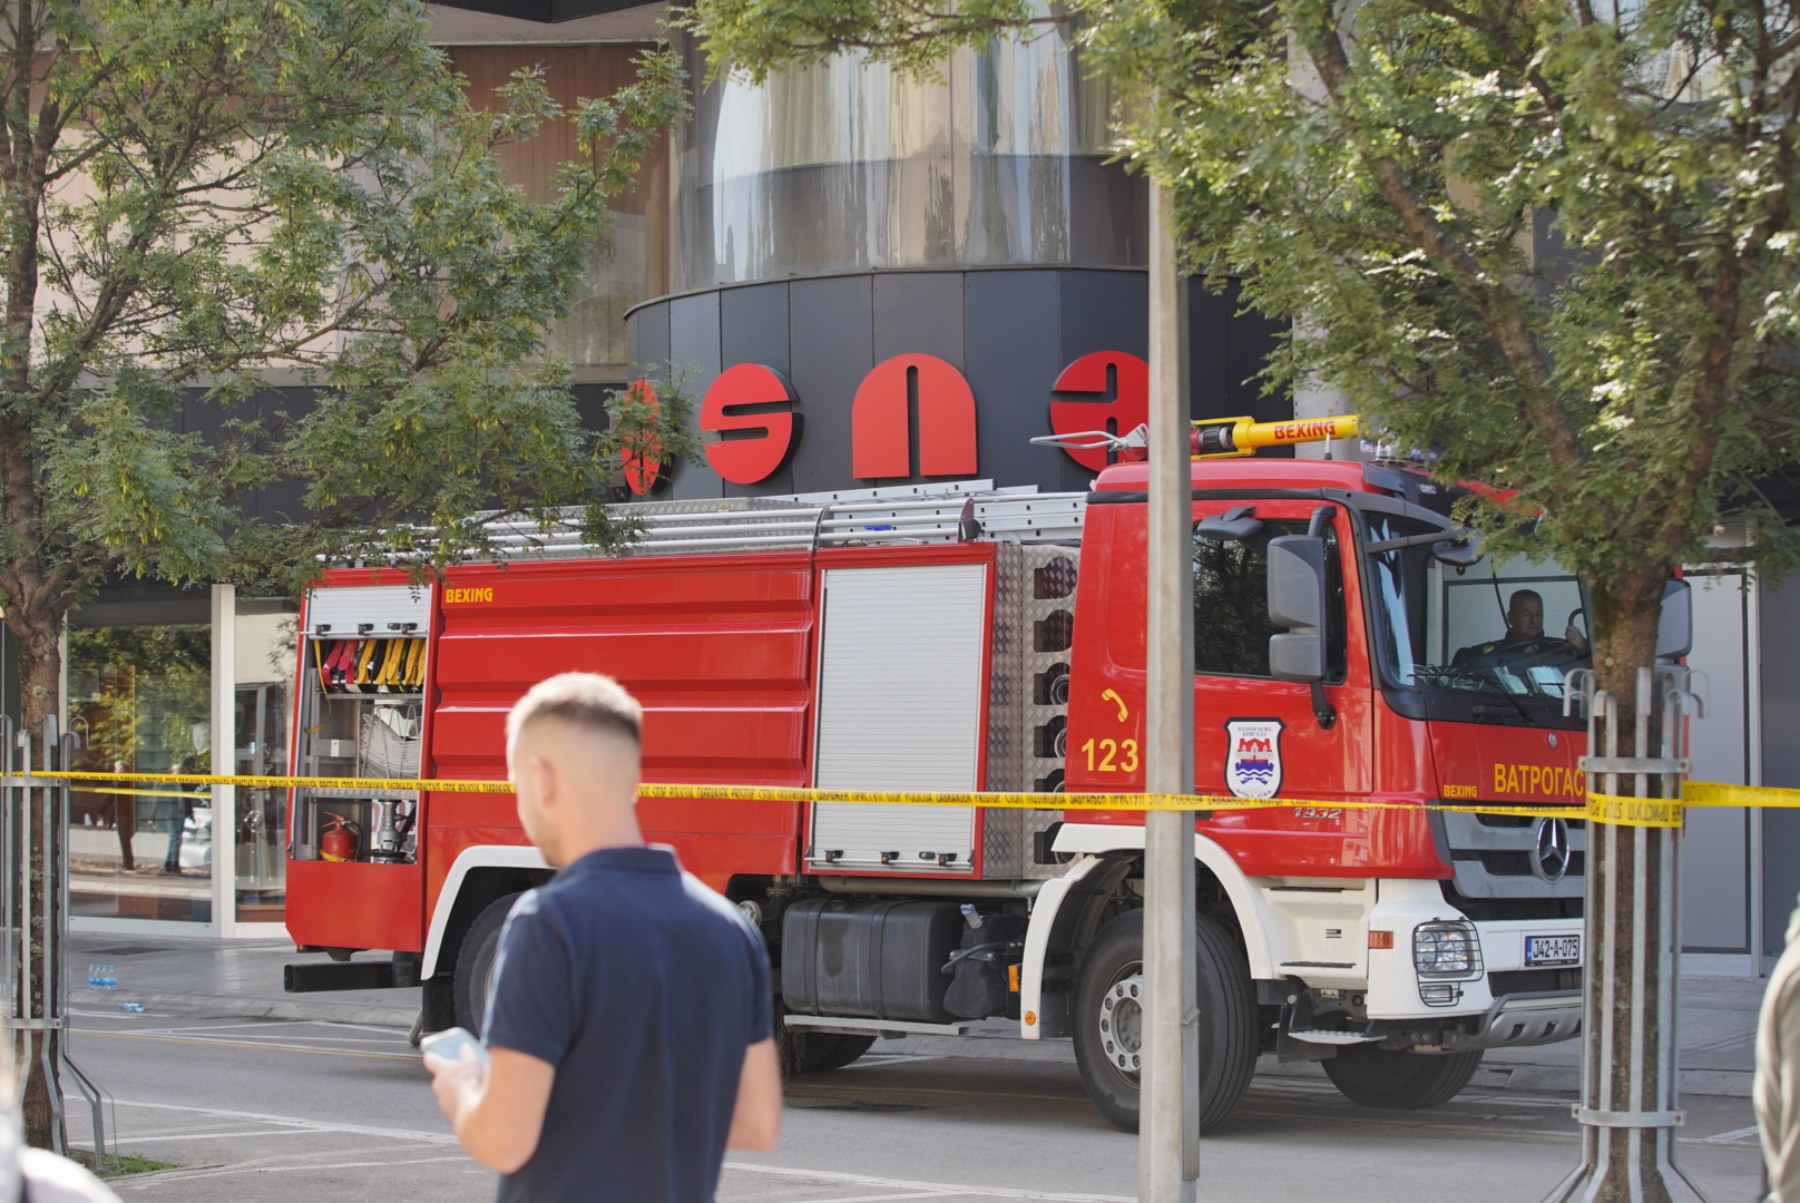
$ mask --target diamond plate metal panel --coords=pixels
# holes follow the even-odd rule
[[[1040,677],[1068,661],[1068,650],[1036,651],[1038,625],[1059,614],[1061,624],[1072,618],[1076,552],[1073,547],[1001,544],[998,550],[994,612],[993,655],[988,718],[989,742],[987,766],[989,789],[1034,792],[1063,765],[1051,748],[1040,748],[1041,732],[1066,715],[1066,692],[1059,703],[1042,685]],[[983,838],[984,872],[987,877],[1042,879],[1056,875],[1060,867],[1034,863],[1033,837],[1062,818],[1060,809],[1037,810],[992,810],[985,812]],[[1038,597],[1045,592],[1067,596]]]

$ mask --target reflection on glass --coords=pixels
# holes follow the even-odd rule
[[[83,735],[82,769],[119,772],[209,772],[211,768],[210,686],[211,666],[210,633],[206,625],[71,630],[69,637],[69,712],[71,729]],[[213,855],[213,808],[208,790],[153,782],[128,782],[116,787],[72,791],[69,842],[71,903],[75,915],[210,921]]]
[[[940,80],[912,80],[849,56],[786,72],[760,85],[728,77],[704,89],[678,140],[674,248],[676,291],[802,274],[894,267],[955,267],[1031,263],[1141,265],[1146,250],[1142,183],[1104,160],[1111,154],[1111,90],[1082,73],[1072,31],[1061,26],[1026,43],[1002,41],[952,55]],[[701,79],[706,63],[690,43],[690,73]]]
[[[1191,558],[1194,623],[1194,673],[1205,675],[1269,677],[1269,639],[1283,630],[1268,615],[1268,544],[1276,537],[1306,534],[1311,520],[1269,520],[1256,532],[1241,539],[1221,540],[1195,533]],[[1327,681],[1342,682],[1346,674],[1345,593],[1335,528],[1327,522],[1321,531],[1325,541]]]

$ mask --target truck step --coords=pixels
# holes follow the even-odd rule
[[[889,1036],[920,1035],[966,1035],[972,1026],[968,1021],[943,1024],[925,1022],[886,1020],[876,1018],[804,1015],[791,1013],[783,1016],[783,1022],[789,1027],[840,1033]]]
[[[1343,1046],[1382,1041],[1383,1037],[1377,1035],[1331,1030],[1315,1030],[1291,1030],[1286,1035],[1292,1039],[1307,1043]]]

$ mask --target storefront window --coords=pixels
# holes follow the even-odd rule
[[[81,768],[100,771],[158,773],[211,771],[211,636],[209,626],[199,624],[73,629],[68,640],[68,727],[82,737]],[[213,810],[210,790],[146,781],[125,781],[116,788],[76,789],[71,796],[69,852],[72,913],[77,916],[209,922],[212,918]]]
[[[234,774],[266,776],[285,774],[289,740],[290,688],[297,636],[296,608],[289,602],[240,599],[236,607],[233,649]],[[234,790],[236,819],[230,841],[236,922],[280,922],[284,918],[286,790],[238,787]]]

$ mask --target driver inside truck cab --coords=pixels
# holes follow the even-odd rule
[[[1507,628],[1500,639],[1458,649],[1452,661],[1452,665],[1460,665],[1474,658],[1512,651],[1528,653],[1549,650],[1563,643],[1571,644],[1579,655],[1586,652],[1586,641],[1575,624],[1573,614],[1563,639],[1547,638],[1544,632],[1544,602],[1537,590],[1519,589],[1512,594],[1506,613]]]

